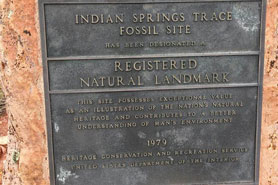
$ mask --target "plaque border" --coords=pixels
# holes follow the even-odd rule
[[[154,0],[156,1],[148,0],[130,0],[121,0],[112,2],[108,2],[108,0],[94,0],[90,1],[86,0],[38,0],[38,15],[40,31],[41,56],[42,58],[44,90],[46,123],[48,152],[50,185],[56,185],[54,156],[53,139],[53,130],[51,122],[51,113],[50,94],[68,93],[76,93],[70,90],[59,91],[50,91],[49,82],[49,74],[48,61],[55,60],[73,60],[77,59],[82,60],[92,59],[131,58],[142,58],[142,55],[133,55],[129,56],[125,55],[120,56],[116,55],[108,56],[86,56],[49,58],[47,54],[47,47],[45,13],[45,5],[74,4],[149,4],[172,3],[209,3],[232,2],[261,2],[260,46],[259,51],[231,52],[218,52],[196,53],[181,53],[170,55],[162,55],[158,54],[152,55],[143,55],[147,58],[165,57],[210,56],[256,55],[259,57],[258,76],[258,83],[252,83],[220,85],[219,87],[231,88],[236,87],[257,87],[258,92],[257,103],[257,113],[255,152],[254,182],[244,182],[242,181],[238,182],[234,181],[230,182],[219,182],[213,184],[240,185],[259,185],[259,181],[260,157],[261,135],[262,109],[263,97],[263,88],[264,66],[265,35],[266,19],[266,12],[267,0],[171,0]],[[212,85],[206,86],[206,84],[192,87],[188,86],[184,88],[171,88],[173,89],[191,89],[212,88],[216,88]],[[95,92],[91,90],[87,91],[86,90],[79,93]],[[200,185],[200,183],[190,183],[189,185]],[[129,89],[123,89],[120,91],[129,91]],[[202,185],[207,184],[204,181]],[[102,90],[101,92],[109,92]],[[167,90],[172,90],[169,87]],[[164,90],[162,89],[156,89],[157,90]]]

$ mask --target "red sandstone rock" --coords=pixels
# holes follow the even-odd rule
[[[7,122],[8,122],[7,116],[4,112],[0,113],[0,184],[2,184],[2,179],[3,167],[3,163],[6,157],[7,149],[8,139],[7,135],[8,131],[7,127],[8,128]]]
[[[266,30],[265,53],[265,64],[264,87],[263,112],[262,129],[261,146],[260,181],[260,185],[278,185],[278,0],[269,0],[268,3],[267,13]]]
[[[4,173],[3,184],[8,185],[22,184],[27,185],[40,185],[49,184],[48,175],[47,152],[46,140],[43,92],[42,71],[42,65],[40,53],[38,21],[37,12],[37,2],[33,0],[15,1],[7,0],[0,1],[1,21],[0,29],[1,33],[1,42],[0,46],[1,56],[1,80],[7,99],[7,111],[9,118],[9,139],[7,159]],[[20,152],[19,161],[13,161],[12,157],[15,152]]]

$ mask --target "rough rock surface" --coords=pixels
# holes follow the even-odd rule
[[[9,138],[7,158],[5,165],[5,169],[3,179],[3,184],[8,185],[22,184],[27,185],[40,185],[49,184],[48,175],[47,150],[45,125],[43,87],[42,74],[42,65],[40,51],[37,8],[37,2],[34,0],[0,0],[0,14],[1,18],[0,27],[1,35],[0,39],[1,77],[1,81],[7,100],[7,111],[9,119],[8,125],[9,129]]]
[[[260,178],[260,185],[278,185],[278,120],[278,0],[268,0],[267,16],[266,27],[265,58],[265,62],[264,87],[263,112],[261,146],[261,155]]]
[[[5,113],[0,113],[0,184],[2,184],[2,178],[1,178],[3,174],[3,170],[4,170],[3,164],[6,158],[7,146],[8,141],[7,134],[8,133],[7,131],[8,125],[7,127],[8,118],[6,113],[4,112]]]
[[[49,184],[47,154],[46,135],[43,92],[42,67],[40,52],[37,6],[37,0],[0,0],[0,42],[1,80],[7,99],[7,111],[9,119],[9,136],[8,151],[3,180],[3,185],[45,185]],[[278,122],[278,0],[269,0],[267,15],[265,68],[263,112],[262,133],[261,164],[260,173],[261,181],[261,185],[278,185]]]

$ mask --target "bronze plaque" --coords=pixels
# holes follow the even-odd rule
[[[265,9],[265,1],[256,0],[250,1],[243,0],[227,1],[196,0],[192,1],[178,0],[104,1],[39,0],[46,107],[51,184],[56,185],[178,185],[200,184],[258,184],[262,87]]]

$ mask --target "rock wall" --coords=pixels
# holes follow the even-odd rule
[[[5,163],[5,170],[3,173],[3,184],[8,185],[17,185],[21,184],[28,185],[40,185],[49,184],[48,175],[47,147],[46,142],[46,126],[45,121],[43,89],[42,72],[42,63],[40,53],[40,41],[39,34],[37,2],[34,0],[0,0],[0,9],[1,21],[0,26],[1,36],[0,40],[1,74],[1,81],[7,100],[7,111],[9,119],[8,126],[8,136],[9,140],[8,147],[7,159]]]
[[[260,185],[278,185],[278,120],[278,0],[268,0],[266,27],[265,55],[265,61],[264,88],[263,110],[262,127],[261,148],[260,179]]]
[[[3,174],[3,185],[44,185],[49,184],[49,180],[47,155],[46,132],[42,72],[42,63],[40,53],[40,43],[38,21],[37,0],[0,0],[0,52],[1,81],[7,100],[7,111],[9,119],[8,125],[9,127],[8,135],[9,139],[7,159],[5,165],[5,170]],[[267,14],[266,43],[264,90],[263,111],[262,134],[261,163],[260,171],[261,185],[278,185],[278,122],[278,0],[269,0]]]

